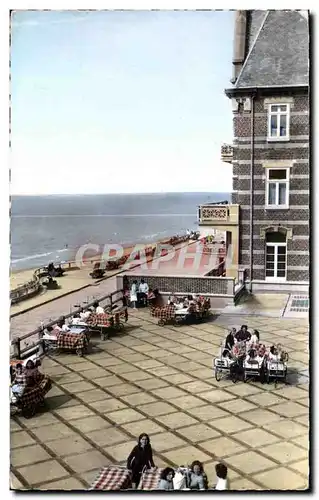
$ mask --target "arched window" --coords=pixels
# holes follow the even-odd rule
[[[272,232],[266,232],[266,280],[286,281],[287,272],[286,268],[287,266],[287,251],[286,236],[285,232],[279,231]]]

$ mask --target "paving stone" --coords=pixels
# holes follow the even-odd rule
[[[84,372],[87,370],[91,370],[98,369],[95,364],[88,361],[84,362],[72,364],[72,370],[73,370],[80,373]]]
[[[156,416],[164,415],[166,414],[175,412],[176,410],[174,407],[169,404],[165,402],[157,402],[153,403],[147,404],[140,406],[140,410],[148,415],[158,417]]]
[[[179,428],[198,423],[195,419],[182,412],[175,412],[177,413],[172,413],[167,415],[157,416],[157,420],[168,427],[172,429],[176,429]]]
[[[195,417],[196,418],[203,421],[214,421],[214,419],[218,419],[229,416],[229,413],[221,409],[214,405],[206,405],[190,409],[188,409],[188,413]]]
[[[239,414],[240,413],[257,409],[257,406],[247,401],[240,399],[236,399],[230,401],[218,403],[218,406],[235,414]]]
[[[206,440],[205,439],[200,442],[200,446],[216,456],[222,458],[231,455],[235,453],[240,453],[246,450],[246,446],[237,442],[230,438],[222,436],[214,439]]]
[[[153,377],[146,380],[140,380],[135,383],[140,387],[145,390],[150,390],[169,386],[169,384],[167,381],[163,380],[157,379]]]
[[[306,450],[288,442],[282,442],[274,444],[264,447],[263,448],[262,453],[274,459],[283,464],[296,460],[304,458],[307,456],[307,450]]]
[[[122,424],[139,420],[141,420],[145,417],[140,413],[132,409],[128,408],[129,409],[124,409],[108,413],[108,418],[110,418],[114,423],[118,424]]]
[[[125,401],[128,405],[136,406],[143,405],[143,404],[156,402],[156,399],[152,396],[146,393],[141,392],[126,396],[122,396],[121,399]]]
[[[32,437],[25,431],[20,431],[22,432],[16,432],[11,434],[10,444],[11,448],[12,449],[16,448],[20,448],[24,446],[37,444],[36,443]]]
[[[275,393],[270,393],[265,391],[257,394],[255,394],[251,396],[246,396],[248,400],[254,404],[265,407],[270,407],[272,408],[268,408],[272,410],[274,405],[287,402],[286,401],[286,400],[281,397],[276,395]]]
[[[65,462],[77,473],[81,473],[85,471],[96,469],[98,467],[105,467],[111,463],[103,454],[96,450],[91,450],[93,451],[88,451],[84,453],[69,457],[65,457]]]
[[[72,394],[73,393],[78,393],[83,392],[89,390],[93,390],[95,387],[90,383],[85,381],[81,381],[79,382],[75,382],[67,384],[63,384],[63,388]]]
[[[64,408],[55,410],[56,411],[54,412],[67,421],[72,420],[73,420],[87,416],[93,416],[95,415],[93,411],[89,409],[85,406],[80,404],[76,406],[72,406],[68,408]]]
[[[264,429],[268,430],[283,438],[288,438],[288,439],[303,435],[308,434],[308,429],[301,425],[293,421],[282,418],[281,420],[264,425]]]
[[[211,422],[211,425],[221,431],[227,434],[238,433],[243,430],[244,430],[248,429],[252,427],[252,424],[245,421],[236,416],[232,415],[234,416],[229,416],[224,418],[220,420],[215,420]]]
[[[47,460],[51,458],[50,456],[40,445],[36,444],[36,445],[27,446],[22,448],[12,449],[10,453],[10,463],[16,468],[27,465]]]
[[[130,372],[135,372],[137,368],[132,365],[124,363],[124,364],[119,365],[115,365],[108,367],[108,370],[113,373],[117,375],[119,375]]]
[[[163,433],[152,435],[151,438],[151,442],[152,446],[155,451],[160,452],[165,451],[184,446],[187,446],[187,442],[181,438],[176,436],[172,433],[168,432],[161,432]]]
[[[124,443],[105,447],[105,451],[114,458],[115,461],[118,462],[126,461],[129,455],[133,448],[136,444],[136,441],[131,440],[131,441],[128,440]]]
[[[200,394],[200,397],[212,403],[215,403],[223,401],[231,400],[236,398],[236,396],[228,393],[226,391],[215,389],[210,390],[212,391],[205,392]]]
[[[276,437],[262,429],[255,428],[242,432],[237,433],[235,438],[244,443],[248,446],[253,448],[257,448],[263,450],[266,445],[280,441],[280,437]]]
[[[309,477],[309,461],[306,459],[293,464],[291,464],[289,465],[290,469],[293,469],[302,474],[307,478]]]
[[[237,479],[230,482],[230,489],[233,491],[238,491],[257,490],[261,489],[257,484],[245,478],[240,478],[242,479]]]
[[[309,409],[297,403],[289,401],[289,402],[279,404],[271,407],[272,411],[289,418],[290,417],[294,417],[309,413]]]
[[[152,378],[152,376],[150,373],[141,371],[142,370],[137,370],[133,372],[124,373],[120,376],[129,381],[135,382],[140,380],[144,380]]]
[[[104,400],[105,398],[109,398],[110,396],[100,389],[94,389],[90,391],[86,391],[82,393],[78,393],[77,396],[79,398],[86,403],[89,403],[97,401]]]
[[[192,446],[185,446],[185,447],[177,449],[173,451],[163,452],[163,456],[172,462],[177,466],[188,464],[195,460],[198,460],[204,463],[212,459],[211,457],[205,453],[200,451],[196,448]]]
[[[277,421],[280,421],[282,417],[281,416],[266,409],[262,408],[263,409],[258,409],[240,413],[240,418],[241,418],[248,421],[257,426],[263,426],[269,423]]]
[[[272,468],[276,467],[276,463],[262,456],[258,453],[254,451],[248,451],[244,453],[238,453],[224,460],[231,466],[239,470],[245,474],[253,474],[263,470]]]
[[[73,382],[83,381],[83,378],[81,374],[79,373],[75,373],[69,372],[69,373],[61,375],[60,377],[55,376],[54,379],[57,383],[62,385],[65,384]]]
[[[69,476],[69,474],[56,460],[50,460],[45,462],[34,465],[30,465],[23,467],[17,469],[18,471],[27,482],[31,486],[38,484],[42,482]]]
[[[308,450],[309,449],[310,439],[309,440],[309,435],[308,433],[304,435],[296,438],[291,439],[292,442],[298,446],[300,446]]]
[[[187,410],[193,408],[201,406],[204,406],[206,402],[201,400],[194,396],[189,395],[181,397],[180,397],[173,400],[175,405],[183,409]]]
[[[48,442],[47,445],[50,450],[55,453],[59,456],[63,457],[68,455],[72,455],[84,452],[87,450],[92,449],[92,446],[85,440],[76,434],[75,436],[67,436],[63,438]]]
[[[58,490],[62,490],[64,491],[69,490],[73,491],[76,490],[84,490],[86,489],[83,485],[78,479],[71,477],[69,478],[43,484],[39,487],[36,489],[41,491]]]
[[[126,405],[117,399],[113,398],[109,398],[102,401],[98,401],[92,402],[91,401],[90,406],[100,413],[106,413],[117,410],[122,409],[124,409],[128,408]]]
[[[200,424],[196,424],[186,427],[182,428],[178,430],[179,434],[184,435],[189,440],[194,443],[198,443],[199,442],[210,438],[214,438],[220,436],[220,432],[213,429],[207,425],[202,423]]]
[[[176,388],[172,386],[170,386],[163,388],[159,389],[155,389],[151,391],[154,394],[158,397],[169,401],[175,401],[175,398],[178,398],[183,396],[187,396],[186,392],[178,388]]]
[[[207,392],[211,390],[211,386],[208,384],[199,380],[195,380],[195,381],[189,383],[181,384],[180,388],[195,394],[196,395],[197,395],[203,392]]]
[[[272,470],[259,473],[253,476],[253,478],[264,485],[266,489],[273,490],[295,490],[306,486],[307,480],[306,480],[296,473],[295,473],[284,467],[277,467],[275,471]]]
[[[53,377],[57,375],[68,374],[70,373],[70,370],[67,368],[66,367],[57,365],[58,366],[47,367],[45,373]]]
[[[140,434],[145,433],[150,436],[152,442],[152,435],[160,433],[165,432],[165,428],[156,423],[151,420],[147,419],[143,419],[143,420],[121,425],[121,428],[128,432],[137,438]]]
[[[177,370],[169,366],[163,366],[165,367],[155,368],[148,368],[148,372],[158,377],[164,377],[170,375],[178,375],[179,373]],[[165,359],[165,363],[167,361],[166,357]]]
[[[113,375],[112,376],[97,378],[98,379],[94,379],[94,383],[108,390],[111,386],[116,385],[118,385],[122,383],[122,380],[119,378]]]
[[[81,371],[81,374],[85,379],[95,381],[96,378],[106,377],[107,376],[111,376],[112,374],[103,368],[101,367],[94,366],[94,368],[83,371],[83,374]]]
[[[93,470],[84,472],[81,473],[81,480],[85,482],[88,488],[94,483],[96,479],[99,475],[101,469],[100,467]]]
[[[17,422],[11,418],[10,421],[10,432],[22,431],[23,430],[21,426],[20,426],[18,422]]]
[[[23,485],[14,474],[10,471],[10,490],[24,490],[26,489]]]
[[[117,397],[122,397],[120,396],[128,395],[140,392],[139,388],[131,384],[127,384],[123,383],[122,384],[114,386],[109,387],[108,390],[110,393]]]
[[[309,426],[309,415],[307,414],[308,415],[303,415],[299,417],[295,417],[294,420],[299,423],[300,423],[308,428]]]
[[[244,396],[251,396],[250,401],[254,401],[256,396],[252,396],[263,391],[262,385],[261,387],[256,387],[256,386],[249,383],[240,383],[238,384],[232,384],[231,386],[227,387],[227,391],[237,396],[243,397]]]
[[[46,425],[54,425],[58,423],[59,423],[59,421],[53,414],[49,412],[46,412],[42,414],[36,414],[35,416],[30,419],[23,419],[23,423],[27,428],[32,429],[37,427],[41,427]]]
[[[86,434],[86,433],[94,430],[101,429],[101,430],[111,426],[111,424],[102,418],[98,416],[89,416],[82,419],[79,419],[72,421],[72,425],[81,432]]]
[[[56,424],[49,427],[48,426],[38,427],[31,430],[37,437],[40,441],[45,442],[71,436],[76,436],[73,430],[63,423],[61,422]]]
[[[100,429],[86,432],[86,437],[92,441],[97,445],[103,447],[110,445],[127,441],[128,439],[127,435],[122,432],[114,427],[108,427]]]

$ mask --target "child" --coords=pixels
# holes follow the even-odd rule
[[[15,368],[16,373],[12,387],[12,391],[14,395],[16,395],[20,396],[24,393],[25,385],[24,381],[25,379],[23,375],[23,369],[22,364],[18,363]]]
[[[221,463],[218,463],[215,467],[217,482],[215,488],[215,490],[220,490],[218,491],[226,490],[228,489],[227,472],[228,472],[227,467],[227,466]]]

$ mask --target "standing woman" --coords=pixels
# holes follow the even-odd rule
[[[132,306],[135,310],[136,309],[137,297],[137,280],[134,280],[132,285],[131,287],[130,296],[131,308]]]
[[[137,488],[140,481],[142,472],[144,468],[149,469],[156,467],[153,460],[152,449],[150,442],[150,438],[146,433],[142,433],[138,439],[138,444],[134,447],[129,456],[127,460],[127,468],[132,471],[132,484],[133,488]]]

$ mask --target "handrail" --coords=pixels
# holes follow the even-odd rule
[[[96,301],[103,302],[108,299],[110,302],[109,306],[112,310],[113,305],[123,300],[124,296],[123,290],[119,289],[104,296],[95,299],[91,302],[85,305],[85,307],[80,306],[80,307],[67,314],[62,314],[56,319],[52,320],[47,323],[43,324],[39,327],[33,331],[12,340],[11,344],[14,348],[14,356],[20,357],[23,352],[30,350],[29,346],[21,351],[20,343],[28,338],[33,336],[42,334],[47,327],[55,325],[61,316],[67,319],[73,316],[78,313],[82,310],[86,310],[93,305]],[[120,293],[122,297],[113,300],[113,296]],[[34,343],[32,347],[33,347],[39,343],[42,343],[40,337],[37,342]]]

